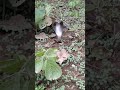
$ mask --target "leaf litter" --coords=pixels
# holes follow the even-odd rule
[[[64,49],[61,50],[57,52],[58,60],[57,62],[60,64],[62,64],[66,59],[67,61],[67,59],[69,56],[68,52]]]

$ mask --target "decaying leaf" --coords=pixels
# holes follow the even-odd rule
[[[47,26],[50,26],[52,23],[52,19],[51,18],[47,16],[45,19],[45,22]]]
[[[69,56],[68,52],[64,49],[61,50],[57,52],[58,61],[56,61],[60,64],[62,64],[66,59],[67,61],[67,59]]]
[[[43,46],[47,47],[51,47],[51,45],[55,43],[55,41],[51,39],[52,40],[48,40],[50,41]]]
[[[37,35],[35,35],[35,38],[38,39],[42,40],[43,39],[47,39],[49,37],[44,33],[43,32]]]
[[[51,38],[57,37],[56,36],[56,34],[52,33],[52,34],[48,36]]]

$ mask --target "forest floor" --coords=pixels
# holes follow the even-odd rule
[[[49,38],[46,42],[40,42],[40,40],[37,40],[36,43],[36,50],[40,48],[39,47],[51,48],[64,49],[69,53],[70,57],[61,64],[62,72],[62,76],[59,80],[51,82],[48,86],[49,87],[45,90],[54,90],[51,88],[58,88],[62,86],[65,86],[65,90],[83,90],[84,88],[85,78],[84,74],[85,76],[85,55],[84,57],[85,53],[85,49],[84,46],[85,42],[84,39],[84,35],[78,36],[75,35],[81,32],[77,31],[78,32],[73,31],[67,31],[63,34],[62,38],[62,42],[60,43],[56,42],[57,37],[53,38]]]
[[[63,23],[66,25],[69,30],[63,31],[62,40],[62,42],[60,43],[56,42],[57,37],[55,36],[54,38],[55,33],[47,34],[43,32],[42,33],[38,33],[37,36],[39,39],[43,39],[43,41],[39,40],[36,40],[35,44],[36,48],[35,47],[36,51],[39,50],[40,47],[43,47],[47,49],[50,48],[65,49],[68,53],[70,55],[67,60],[63,61],[64,62],[60,65],[62,69],[62,75],[58,80],[52,81],[48,83],[44,83],[44,81],[45,80],[39,81],[40,86],[43,82],[46,89],[44,90],[85,90],[85,39],[84,22],[84,17],[85,19],[84,12],[80,17],[70,16],[66,14],[70,12],[70,8],[68,5],[69,0],[60,0],[62,1],[54,0],[50,0],[52,1],[47,1],[47,3],[52,5],[56,7],[57,8],[54,8],[52,15],[54,15],[56,18],[61,19],[61,15],[62,17]],[[80,10],[79,8],[81,7],[78,7],[74,10],[78,10],[76,11],[79,12],[83,9]],[[82,25],[81,23],[82,21]]]

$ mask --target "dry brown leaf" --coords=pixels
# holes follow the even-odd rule
[[[52,24],[52,19],[50,17],[46,17],[45,20],[46,25],[49,26]]]
[[[51,47],[51,45],[55,43],[55,41],[51,39],[50,38],[49,42],[44,45],[46,47]]]
[[[67,59],[69,56],[68,52],[64,49],[61,50],[57,52],[58,60],[57,62],[60,64],[62,64],[66,59],[67,61]]]
[[[56,36],[56,34],[52,33],[52,34],[48,36],[51,38],[57,37]]]
[[[49,37],[44,33],[43,32],[37,35],[35,35],[35,38],[38,39],[45,39]]]
[[[51,45],[50,43],[47,43],[43,46],[48,47],[52,46]]]

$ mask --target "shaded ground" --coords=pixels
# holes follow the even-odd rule
[[[63,85],[65,86],[65,90],[83,90],[84,84],[84,73],[85,75],[84,70],[84,66],[85,68],[84,64],[85,60],[84,62],[85,56],[84,58],[85,53],[84,46],[84,34],[80,36],[80,32],[79,30],[75,31],[68,31],[64,32],[62,38],[62,42],[60,43],[56,42],[56,39],[58,38],[55,37],[50,38],[49,36],[53,35],[54,36],[54,34],[48,35],[48,38],[46,39],[47,35],[47,34],[43,33],[45,34],[44,36],[46,40],[38,40],[37,39],[35,46],[36,44],[36,50],[37,50],[41,47],[51,48],[51,47],[53,48],[54,47],[58,49],[63,48],[67,50],[70,55],[71,56],[67,59],[69,60],[64,61],[62,65],[61,65],[63,73],[62,77],[58,80],[57,79],[57,83],[53,82],[48,85],[49,87],[45,89],[48,90],[54,90],[51,88],[55,87],[58,88],[62,86]],[[38,33],[39,38],[41,38],[40,35],[39,37],[40,33],[39,35]],[[42,39],[44,38],[42,36],[42,38]],[[81,81],[82,84],[80,84]],[[78,33],[79,35],[77,35]],[[77,81],[78,83],[76,83]],[[83,88],[82,86],[83,84]],[[82,30],[81,31],[82,33]]]

